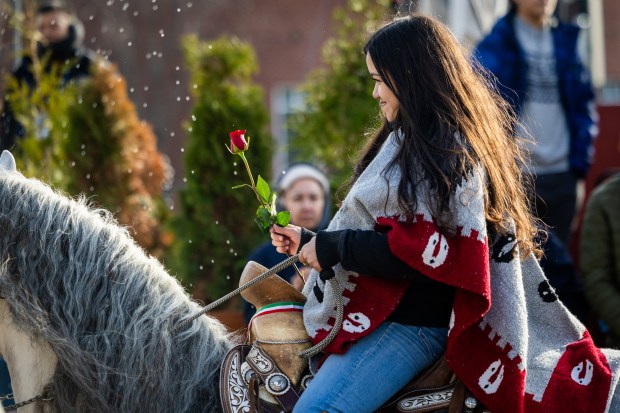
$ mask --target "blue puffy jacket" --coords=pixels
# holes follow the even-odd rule
[[[561,100],[567,119],[571,137],[569,162],[571,169],[580,176],[585,176],[592,162],[593,154],[593,141],[598,131],[594,100],[594,94],[588,70],[581,61],[577,52],[578,27],[570,24],[559,23],[552,25],[552,33]],[[514,25],[515,12],[510,12],[496,23],[492,30],[478,45],[474,53],[479,62],[497,78],[497,87],[504,98],[511,103],[518,114],[527,92],[527,64],[523,50],[517,40]]]

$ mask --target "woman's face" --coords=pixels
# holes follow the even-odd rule
[[[391,122],[395,120],[398,114],[399,104],[398,100],[392,91],[383,81],[379,75],[373,62],[369,54],[366,54],[366,61],[369,73],[375,82],[375,85],[372,94],[373,98],[379,101],[381,110],[387,121]]]
[[[305,228],[312,229],[317,228],[321,221],[324,210],[325,202],[324,192],[321,185],[315,180],[310,178],[302,178],[295,181],[282,195],[282,200],[283,205],[291,214],[291,223]]]

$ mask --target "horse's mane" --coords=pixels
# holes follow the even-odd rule
[[[82,198],[75,200],[57,193],[39,181],[25,178],[19,173],[0,170],[0,285],[0,295],[6,300],[16,324],[29,333],[48,341],[59,360],[50,387],[53,392],[56,411],[121,412],[144,411],[214,411],[218,402],[217,387],[219,364],[230,345],[230,337],[220,323],[209,317],[200,317],[177,334],[173,333],[173,327],[201,309],[156,259],[147,256],[107,211],[93,208]]]

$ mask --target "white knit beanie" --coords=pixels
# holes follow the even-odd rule
[[[284,191],[291,187],[294,182],[300,179],[307,178],[316,180],[321,186],[326,194],[329,194],[329,182],[325,175],[320,170],[313,166],[308,164],[297,164],[284,171],[284,175],[279,179],[278,188],[279,192]]]

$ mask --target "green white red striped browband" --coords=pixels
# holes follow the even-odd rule
[[[261,307],[251,319],[248,326],[248,331],[250,331],[253,320],[261,316],[281,312],[299,312],[303,311],[304,303],[294,302],[278,302]]]

